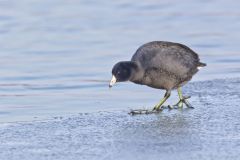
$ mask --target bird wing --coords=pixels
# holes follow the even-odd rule
[[[169,42],[155,41],[157,42],[151,42],[144,45],[139,48],[133,56],[131,60],[140,63],[141,67],[146,70],[152,69],[162,71],[168,72],[168,73],[179,77],[182,78],[186,77],[190,75],[191,76],[197,72],[197,67],[199,64],[199,58],[197,54],[189,48],[186,46],[181,44]]]

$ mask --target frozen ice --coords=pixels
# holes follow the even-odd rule
[[[44,160],[49,159],[64,160],[69,159],[74,160],[89,159],[93,160],[106,159],[126,160],[163,159],[173,160],[174,159],[182,160],[189,159],[218,159],[222,160],[231,159],[238,159],[240,152],[240,123],[239,119],[240,111],[240,84],[240,79],[229,79],[198,82],[191,83],[185,87],[185,93],[192,96],[191,102],[196,109],[166,110],[159,114],[129,116],[127,110],[111,112],[82,113],[48,120],[24,122],[12,123],[2,123],[0,126],[0,159],[5,159]]]

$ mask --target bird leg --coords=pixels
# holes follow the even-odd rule
[[[156,105],[155,106],[153,109],[153,111],[161,111],[163,109],[163,105],[166,100],[170,97],[171,92],[170,91],[166,91],[166,92],[163,99]]]
[[[183,104],[184,104],[189,108],[195,108],[186,100],[190,98],[190,96],[183,96],[182,93],[180,86],[177,90],[178,90],[179,102],[173,106],[178,106],[179,108],[183,108]]]

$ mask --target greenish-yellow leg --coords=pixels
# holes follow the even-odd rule
[[[163,99],[161,99],[161,101],[156,105],[155,106],[153,109],[154,110],[159,111],[164,103],[170,96],[170,91],[166,91],[166,92]]]
[[[177,89],[179,98],[180,99],[178,103],[173,106],[178,106],[179,108],[183,108],[183,104],[184,104],[189,108],[193,108],[191,104],[186,100],[191,97],[184,97],[182,94],[181,88],[180,87]]]

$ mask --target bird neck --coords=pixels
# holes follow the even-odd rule
[[[132,65],[131,70],[131,75],[129,81],[136,83],[142,80],[144,73],[143,74],[140,68],[142,67],[136,62],[131,62]]]

